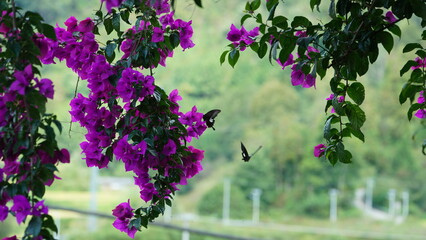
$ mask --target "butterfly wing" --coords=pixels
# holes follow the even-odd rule
[[[249,155],[247,150],[243,143],[241,141],[241,148],[242,160],[246,162],[248,162],[250,160],[251,156]]]
[[[213,128],[214,124],[215,120],[214,120],[217,115],[222,111],[218,109],[215,109],[211,110],[203,115],[203,119],[206,123],[207,127],[215,129]]]

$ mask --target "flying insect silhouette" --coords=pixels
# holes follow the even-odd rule
[[[215,109],[211,110],[203,115],[203,119],[206,123],[207,127],[212,128],[214,130],[215,130],[214,125],[216,116],[222,111],[218,109]]]
[[[243,143],[241,141],[241,148],[242,160],[246,162],[248,162],[254,154],[255,154],[263,147],[261,146],[260,146],[250,155],[247,150]]]

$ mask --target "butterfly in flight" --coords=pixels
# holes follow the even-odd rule
[[[242,142],[241,141],[242,160],[246,162],[248,162],[255,153],[256,154],[262,147],[263,146],[259,146],[253,153],[253,154],[249,155],[249,154],[246,148]]]
[[[206,123],[207,127],[212,128],[214,130],[215,130],[214,125],[216,116],[222,111],[218,109],[214,109],[210,111],[203,115],[203,119]]]

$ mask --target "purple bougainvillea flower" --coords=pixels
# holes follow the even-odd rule
[[[420,110],[416,111],[415,116],[418,118],[422,119],[426,118],[426,110],[424,109],[418,109]]]
[[[339,95],[338,100],[339,103],[344,102],[345,98],[345,96],[340,96]],[[333,100],[334,98],[334,94],[329,94],[331,95],[327,98],[325,99],[328,100]],[[332,106],[331,111],[331,113],[335,113],[335,110]]]
[[[41,79],[38,86],[41,94],[45,96],[47,98],[53,99],[54,93],[54,89],[52,81],[50,79],[46,79],[45,78]]]
[[[419,109],[419,111],[418,109],[414,115],[418,118],[422,119],[426,118],[426,110],[424,109]],[[417,100],[417,103],[421,104],[425,103],[424,92],[425,91],[421,91]]]
[[[163,42],[164,40],[164,30],[163,32],[162,28],[156,27],[153,28],[153,33],[151,41],[154,42]]]
[[[423,59],[419,57],[416,57],[414,61],[418,63],[417,64],[416,66],[412,66],[411,69],[414,70],[420,68],[426,68],[426,58]]]
[[[181,39],[180,45],[183,49],[183,50],[194,47],[195,45],[190,38],[185,38]]]
[[[115,7],[117,7],[125,0],[101,0],[101,1],[106,3],[106,7],[108,12],[111,12],[111,9]]]
[[[135,234],[137,231],[138,230],[134,227],[128,228],[130,221],[129,219],[119,219],[117,218],[113,223],[112,225],[117,229],[121,231],[121,232],[125,232],[129,237],[134,238]]]
[[[130,205],[130,199],[128,199],[128,202],[124,202],[117,205],[115,209],[112,210],[112,213],[116,218],[124,220],[124,219],[128,218],[132,218],[134,215],[133,210],[134,210]]]
[[[301,69],[296,70],[296,65],[293,65],[292,70],[293,70],[291,74],[291,82],[293,86],[295,86],[303,84],[305,78],[305,74],[303,73]]]
[[[31,208],[30,204],[28,200],[25,196],[21,195],[17,195],[13,197],[13,206],[11,207],[11,211],[15,213],[16,219],[18,223],[18,224],[22,223],[29,214],[30,214]]]
[[[3,240],[17,240],[19,239],[15,236],[17,235],[15,235],[11,237],[7,237],[0,239]]]
[[[291,69],[293,70],[291,74],[291,82],[293,86],[302,85],[303,88],[309,88],[313,86],[315,87],[315,85],[316,81],[314,76],[310,74],[304,74],[301,69],[297,69],[297,65],[295,64],[294,64]]]
[[[78,25],[77,28],[79,32],[87,33],[88,32],[92,32],[92,29],[93,31],[95,25],[92,19],[88,18],[85,18],[87,19],[81,21]]]
[[[314,147],[314,156],[316,157],[320,157],[324,154],[326,146],[327,145],[321,144],[320,144]]]
[[[307,35],[306,31],[296,31],[295,34],[295,36],[302,38],[303,37],[307,37]]]
[[[179,94],[177,89],[175,89],[171,91],[169,95],[169,97],[168,97],[171,102],[176,103],[181,100],[182,100],[182,98]]]
[[[151,183],[147,183],[142,186],[142,190],[140,192],[140,198],[147,202],[151,200],[154,194],[155,190],[154,185]]]
[[[7,217],[9,212],[9,210],[7,206],[1,206],[0,204],[0,221],[4,221]]]
[[[421,91],[419,94],[419,96],[417,100],[417,102],[421,104],[424,103],[425,103],[424,92],[425,91]]]
[[[177,150],[176,143],[171,139],[169,139],[167,143],[168,144],[165,144],[163,148],[162,153],[163,154],[167,156],[169,156],[176,153],[176,148]]]
[[[67,31],[69,32],[73,32],[77,31],[78,21],[74,16],[70,16],[64,23],[66,27],[67,25]]]
[[[44,200],[37,202],[34,206],[32,210],[31,214],[35,216],[41,216],[43,214],[48,214],[48,207],[44,205]]]
[[[392,12],[393,11],[389,11],[385,14],[385,18],[384,18],[387,22],[392,23],[394,23],[398,21]]]
[[[305,77],[305,78],[302,84],[302,87],[307,88],[309,88],[313,86],[315,87],[315,82],[316,84],[315,77],[313,75],[309,74],[308,73]]]
[[[232,24],[230,28],[230,30],[227,35],[227,39],[232,42],[240,41],[241,39],[242,34],[240,30],[241,29],[236,28],[234,24]]]
[[[64,148],[59,151],[56,151],[55,153],[55,157],[62,163],[70,163],[70,154],[68,150]]]
[[[10,91],[14,91],[21,95],[25,95],[25,90],[28,85],[29,87],[29,80],[25,78],[25,76],[21,73],[23,72],[17,72],[13,75],[17,78],[16,79],[11,85],[9,89]]]
[[[132,145],[132,149],[136,151],[138,155],[144,155],[146,152],[147,148],[147,144],[143,139],[141,142],[133,146]]]

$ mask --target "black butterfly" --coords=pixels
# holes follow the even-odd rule
[[[217,115],[222,111],[218,109],[214,109],[210,111],[203,115],[203,119],[206,123],[207,127],[212,128],[214,130],[215,130],[214,126],[215,120],[214,120]]]
[[[252,152],[254,153],[250,155],[249,154],[246,148],[242,142],[241,141],[242,160],[246,162],[248,162],[254,154],[256,154],[262,147],[263,146],[259,146],[256,150],[256,151]]]

